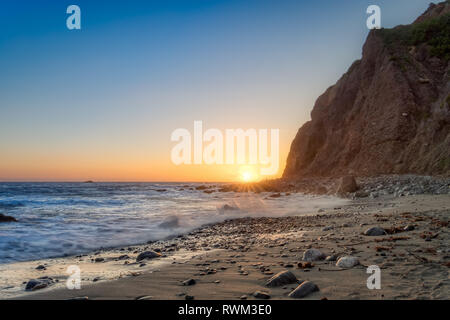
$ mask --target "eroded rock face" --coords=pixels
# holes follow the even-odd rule
[[[450,174],[450,90],[448,57],[450,53],[435,47],[429,42],[440,35],[431,33],[431,39],[422,39],[414,36],[413,28],[426,28],[422,24],[437,18],[444,27],[449,23],[450,5],[447,1],[431,7],[411,25],[397,27],[393,29],[372,30],[369,34],[363,49],[362,59],[355,62],[336,84],[327,89],[317,100],[311,114],[311,120],[301,127],[292,143],[283,177],[287,179],[293,179],[311,176],[336,176],[353,175],[360,176],[397,173],[440,174]],[[401,40],[400,34],[409,34],[408,42]]]
[[[359,261],[356,257],[350,256],[346,256],[339,258],[339,259],[336,264],[337,267],[344,268],[344,269],[351,268],[357,265],[359,265]]]

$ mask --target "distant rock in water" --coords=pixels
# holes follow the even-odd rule
[[[172,217],[167,218],[164,222],[160,223],[159,226],[161,228],[167,229],[179,227],[179,221],[178,217],[174,216],[170,216]]]
[[[239,208],[237,207],[226,204],[224,205],[219,209],[222,210],[239,210]]]
[[[311,120],[301,127],[292,143],[283,178],[290,179],[319,176],[332,177],[350,175],[363,176],[385,174],[400,174],[411,173],[433,175],[450,175],[450,82],[448,81],[450,73],[450,1],[431,5],[426,12],[410,25],[398,26],[391,29],[371,30],[363,48],[362,59],[354,62],[337,83],[326,90],[317,100],[311,114]]]
[[[0,215],[0,223],[5,222],[19,222],[14,217],[1,214]]]
[[[341,268],[345,268],[345,269],[354,267],[355,266],[360,264],[359,260],[355,257],[351,256],[345,256],[343,257],[342,257],[337,261],[336,266]]]
[[[86,180],[88,181],[84,181],[84,183],[94,183],[94,181],[90,180]]]

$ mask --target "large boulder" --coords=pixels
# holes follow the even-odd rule
[[[358,187],[355,178],[352,176],[345,176],[340,179],[340,183],[338,189],[338,194],[343,194],[350,193],[354,192],[358,190]]]

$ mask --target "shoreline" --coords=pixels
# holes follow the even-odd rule
[[[419,298],[449,299],[448,264],[449,257],[448,216],[450,212],[450,195],[441,195],[415,195],[399,198],[384,196],[375,199],[369,198],[354,199],[347,205],[322,212],[313,212],[309,215],[272,218],[240,218],[201,227],[187,234],[146,244],[95,252],[75,257],[82,270],[82,290],[68,290],[61,286],[69,274],[62,274],[63,258],[55,259],[44,270],[36,271],[37,275],[47,276],[59,281],[44,289],[30,292],[18,292],[14,299],[68,299],[82,296],[91,299],[134,299],[140,296],[150,296],[154,299],[184,299],[191,294],[196,299],[226,299],[253,298],[252,293],[257,290],[266,291],[274,299],[291,299],[286,296],[292,289],[291,285],[270,289],[264,286],[265,281],[279,271],[290,270],[300,279],[304,278],[317,284],[320,290],[306,298],[351,299],[398,299]],[[360,261],[361,265],[338,273],[334,261],[315,261],[312,268],[303,269],[298,267],[302,254],[308,247],[323,251],[327,255],[355,255]],[[383,237],[368,237],[361,234],[370,226],[380,225],[385,228],[413,222],[418,226],[415,230],[401,233],[397,236],[409,236],[408,240],[381,241]],[[365,285],[367,276],[365,268],[370,262],[382,265],[383,290],[368,290]],[[432,293],[420,294],[422,284],[398,286],[395,274],[408,274],[418,273],[424,280],[423,284],[434,283]],[[445,224],[436,238],[426,241],[420,236],[430,228],[426,223],[409,221],[421,217],[425,220],[439,219]],[[143,261],[144,265],[135,261],[135,256],[146,250],[158,250],[164,257]],[[439,257],[438,264],[425,263],[425,269],[432,265],[433,272],[409,269],[423,266],[416,256],[420,256],[437,259],[433,255]],[[343,274],[353,286],[339,287]],[[181,282],[193,278],[197,284],[184,287]],[[100,271],[105,274],[98,279],[91,277]],[[425,253],[405,253],[406,249],[411,252],[425,249]],[[384,269],[399,269],[386,275]],[[125,260],[118,257],[125,254],[129,257]],[[395,235],[386,235],[387,240]],[[378,215],[388,215],[384,219]],[[429,244],[438,245],[430,248]]]

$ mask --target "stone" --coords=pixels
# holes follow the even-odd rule
[[[319,291],[319,289],[317,285],[312,282],[308,281],[304,281],[295,289],[291,292],[288,296],[292,298],[301,298],[305,297],[314,292]]]
[[[355,197],[360,198],[362,198],[369,197],[369,193],[365,191],[361,190],[360,190],[355,193]]]
[[[356,257],[350,256],[346,256],[342,257],[337,261],[336,266],[342,268],[346,269],[351,268],[357,265],[359,265],[359,261]]]
[[[145,259],[151,259],[156,258],[161,256],[161,254],[154,251],[144,251],[137,256],[136,261],[139,262]]]
[[[406,231],[411,231],[415,229],[414,225],[408,225],[406,226],[405,226],[403,230]]]
[[[1,214],[0,215],[0,223],[3,222],[19,222],[14,217]]]
[[[290,271],[286,270],[278,273],[269,279],[266,284],[267,287],[276,287],[285,285],[295,283],[298,281],[295,275]]]
[[[46,270],[46,267],[43,265],[39,265],[34,269],[39,270]]]
[[[414,173],[422,175],[448,175],[450,167],[450,149],[448,145],[450,129],[448,122],[448,64],[443,57],[437,57],[430,53],[428,44],[439,40],[439,32],[420,39],[415,45],[418,55],[408,55],[414,65],[421,68],[407,67],[401,63],[393,62],[391,57],[402,57],[410,48],[407,42],[397,41],[396,48],[390,50],[390,40],[381,33],[371,32],[365,42],[361,59],[354,62],[343,76],[317,99],[311,113],[311,120],[304,123],[297,133],[292,143],[283,174],[283,179],[288,180],[317,176],[330,177],[337,175],[376,176],[387,173],[391,174]],[[422,15],[415,23],[404,28],[411,28],[426,20],[437,18],[448,12],[449,1],[441,1]],[[423,82],[431,81],[430,85],[426,84],[420,85],[418,81],[421,77]],[[394,34],[399,34],[399,30],[388,30]],[[397,75],[402,73],[408,76],[398,78]]]
[[[150,295],[146,296],[140,296],[135,299],[137,300],[152,300],[153,298],[153,296],[149,296]]]
[[[25,289],[27,291],[33,291],[45,288],[49,286],[52,282],[53,281],[49,278],[45,277],[37,279],[32,279],[27,282]]]
[[[338,189],[338,194],[343,194],[350,193],[354,192],[358,190],[358,187],[355,178],[352,176],[346,176],[341,178],[340,183]]]
[[[261,291],[255,291],[253,294],[254,297],[258,299],[270,299],[270,295],[268,293]]]
[[[386,231],[382,228],[378,227],[374,227],[367,229],[364,233],[364,235],[369,236],[377,236],[386,235]]]
[[[302,260],[305,261],[311,262],[314,261],[323,260],[325,257],[325,255],[319,250],[313,248],[305,251],[303,254]]]
[[[160,223],[159,227],[162,228],[167,229],[171,228],[175,228],[179,227],[179,221],[178,217],[174,216],[170,216],[172,217],[167,218],[164,222]]]
[[[185,286],[189,286],[197,284],[196,283],[195,279],[190,279],[183,281],[183,285]]]

